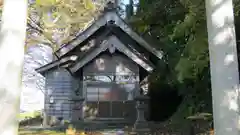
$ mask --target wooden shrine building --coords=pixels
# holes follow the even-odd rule
[[[141,82],[147,75],[153,71],[157,63],[157,60],[162,57],[161,51],[158,50],[141,38],[137,33],[132,30],[116,12],[111,3],[109,3],[104,12],[94,23],[70,42],[64,45],[54,53],[56,59],[50,63],[35,70],[46,77],[45,90],[45,114],[48,116],[53,116],[72,121],[103,120],[123,120],[131,122],[136,121],[136,107],[135,97],[140,94]]]

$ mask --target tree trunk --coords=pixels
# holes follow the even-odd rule
[[[4,0],[2,19],[1,29],[0,34],[0,63],[1,61],[0,68],[0,135],[18,135],[18,121],[17,116],[19,113],[20,103],[21,85],[22,73],[22,69],[24,57],[24,50],[26,31],[27,9],[27,0]]]
[[[238,90],[239,82],[238,63],[237,52],[235,31],[233,9],[232,0],[206,0],[207,21],[208,33],[209,51],[210,57],[211,79],[212,90],[213,104],[213,112],[215,135],[239,135],[239,116],[238,111],[239,107],[238,102]]]

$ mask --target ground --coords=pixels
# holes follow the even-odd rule
[[[62,130],[50,128],[48,129],[43,129],[40,127],[23,127],[25,128],[20,128],[19,133],[19,135],[116,135],[117,131],[118,133],[122,132],[121,133],[124,131],[120,129],[109,129],[93,131],[89,131],[85,132],[84,130],[76,130],[71,128],[71,127],[66,130]],[[125,130],[125,133],[122,134],[126,134],[127,134]]]
[[[65,135],[65,133],[63,132],[50,131],[46,130],[47,131],[35,131],[21,130],[23,131],[19,131],[19,135]]]
[[[116,134],[117,131],[101,131],[89,132],[86,134],[83,132],[85,131],[75,131],[77,132],[71,131],[53,131],[47,130],[41,131],[21,130],[19,133],[19,135],[117,135]]]

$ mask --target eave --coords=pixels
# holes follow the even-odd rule
[[[72,63],[75,61],[76,61],[77,57],[78,56],[71,56],[67,57],[54,61],[39,68],[35,69],[35,71],[43,75],[44,75],[45,72],[53,69],[59,67],[63,66],[67,64]]]

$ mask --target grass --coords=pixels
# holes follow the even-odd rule
[[[35,118],[39,116],[41,116],[41,112],[39,111],[35,111],[31,112],[27,112],[21,113],[18,115],[18,118],[22,119],[27,118]]]
[[[88,133],[85,134],[84,131],[69,130],[69,128],[66,132],[54,131],[47,130],[41,131],[32,131],[24,130],[20,131],[22,130],[19,131],[19,135],[104,135],[102,133],[98,131],[94,132]]]
[[[66,135],[65,132],[50,131],[47,130],[43,131],[31,131],[23,130],[21,131],[20,129],[19,134],[20,135]]]
[[[97,131],[85,133],[84,130],[77,130],[72,127],[72,125],[69,125],[68,129],[65,130],[67,131],[55,131],[49,130],[33,131],[22,128],[19,129],[19,135],[103,135],[103,133],[101,133],[105,131],[98,131]]]

